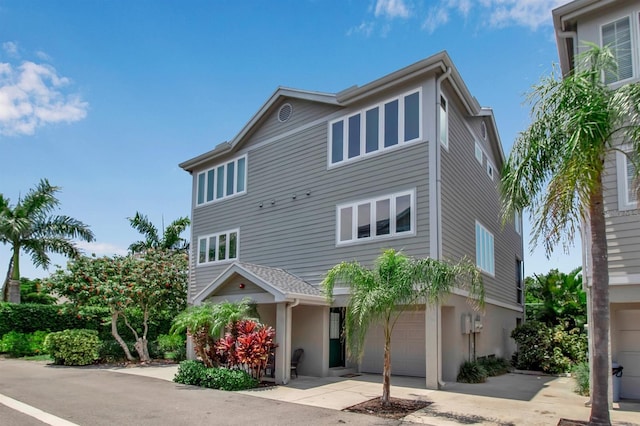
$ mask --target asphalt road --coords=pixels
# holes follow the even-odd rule
[[[0,358],[0,426],[27,426],[47,424],[60,425],[55,419],[43,422],[10,407],[9,401],[18,401],[61,419],[83,426],[120,425],[294,425],[334,425],[338,424],[359,425],[392,425],[401,423],[375,417],[264,399],[240,394],[186,386],[147,377],[115,373],[92,367],[65,367],[49,365],[43,362],[25,361]]]

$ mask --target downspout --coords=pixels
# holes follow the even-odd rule
[[[293,303],[288,303],[286,307],[286,315],[285,348],[283,348],[283,353],[285,357],[285,366],[287,366],[288,370],[284,375],[283,385],[288,384],[290,380],[291,352],[292,347],[291,340],[292,318],[292,309],[300,304],[300,299],[295,298]]]
[[[442,243],[441,220],[441,144],[440,140],[441,102],[441,85],[444,80],[450,76],[452,71],[451,67],[447,67],[446,71],[436,79],[436,132],[435,151],[436,157],[435,161],[436,191],[435,199],[436,203],[435,209],[436,215],[436,252],[430,254],[433,259],[440,260],[442,257]],[[441,311],[439,302],[438,301],[436,316],[437,344],[437,377],[438,385],[441,389],[445,384],[442,380],[442,334],[440,316],[441,318]],[[430,228],[430,232],[435,231]]]

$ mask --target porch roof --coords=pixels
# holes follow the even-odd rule
[[[210,284],[194,297],[194,303],[199,304],[207,298],[216,295],[217,290],[221,288],[230,278],[237,274],[252,282],[266,292],[273,296],[275,302],[293,301],[296,299],[303,303],[314,304],[329,304],[321,291],[307,282],[283,269],[242,262],[235,262],[226,269]]]

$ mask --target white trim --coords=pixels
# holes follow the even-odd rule
[[[247,154],[246,154],[218,163],[214,166],[208,168],[195,174],[195,189],[194,203],[196,208],[211,204],[220,201],[246,194],[248,184],[247,180],[248,172],[248,165]],[[234,190],[233,194],[227,194],[227,187],[228,167],[232,162],[234,165]],[[238,167],[239,160],[244,160],[244,174],[243,179],[244,183],[244,187],[242,191],[238,191],[239,172]],[[223,197],[217,197],[218,179],[218,169],[222,166],[223,174]],[[214,182],[213,187],[213,200],[207,200],[209,183],[208,174],[213,171]],[[203,201],[199,203],[200,177],[203,176],[203,181],[204,185],[203,192]]]
[[[438,99],[438,120],[440,120],[439,127],[439,133],[437,136],[440,143],[448,152],[449,146],[449,100],[444,94],[440,93],[440,99]],[[445,103],[444,109],[442,105],[442,100],[444,99]],[[445,139],[443,142],[442,136],[444,130]],[[442,117],[444,111],[444,123]],[[442,125],[446,127],[443,131]]]
[[[341,166],[363,158],[368,158],[375,155],[415,143],[423,141],[423,120],[422,116],[423,104],[423,96],[422,87],[418,87],[404,92],[394,97],[386,99],[375,104],[368,105],[358,110],[350,112],[328,122],[327,135],[327,169]],[[418,137],[405,141],[404,127],[405,123],[405,111],[404,104],[407,97],[418,93]],[[385,148],[384,134],[385,106],[395,101],[398,101],[398,142],[394,145]],[[378,107],[378,149],[369,153],[366,152],[366,113]],[[360,140],[360,153],[351,158],[348,157],[349,135],[349,120],[355,116],[360,116],[359,136]],[[333,146],[333,125],[341,121],[343,126],[342,133],[342,160],[332,162]]]
[[[630,201],[628,197],[629,189],[628,187],[629,183],[627,177],[627,165],[628,159],[624,152],[616,151],[616,171],[617,181],[618,203],[618,210],[623,211],[637,209],[638,207],[638,202]],[[631,148],[630,145],[624,145],[619,148],[625,152]]]
[[[489,304],[501,307],[519,312],[524,312],[524,307],[500,301],[490,298],[485,298],[484,300],[486,304]],[[456,287],[452,289],[451,293],[454,294],[465,297],[469,297],[470,293],[466,290],[460,289]]]
[[[341,203],[336,206],[336,246],[341,246],[359,244],[387,239],[398,238],[411,237],[416,235],[416,188],[413,189],[371,198],[363,199],[346,203]],[[396,199],[400,197],[410,195],[410,231],[396,232]],[[389,233],[382,235],[375,235],[376,229],[376,205],[378,201],[384,201],[389,200]],[[358,207],[364,205],[369,205],[369,218],[370,234],[368,237],[358,238]],[[351,232],[351,239],[347,240],[341,241],[341,210],[351,208],[352,227]]]
[[[206,235],[197,236],[195,240],[196,246],[196,267],[215,265],[219,265],[225,263],[237,261],[239,259],[240,239],[240,235],[239,228]],[[205,257],[208,259],[210,250],[210,239],[215,237],[216,241],[215,254],[216,260],[207,260],[203,262],[200,261],[200,240],[206,240]],[[234,232],[236,235],[236,250],[235,257],[233,258],[228,257],[229,253],[229,245],[230,237]],[[219,255],[219,237],[225,234],[225,259],[218,259]]]

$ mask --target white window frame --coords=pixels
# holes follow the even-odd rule
[[[629,200],[629,182],[627,174],[627,167],[629,159],[625,153],[632,148],[628,145],[620,146],[620,151],[616,152],[617,185],[618,191],[618,210],[623,211],[637,209],[638,207],[638,200]]]
[[[630,28],[630,38],[631,60],[631,65],[632,69],[631,76],[628,78],[615,80],[608,83],[610,85],[622,85],[631,80],[638,74],[637,66],[638,68],[637,48],[636,43],[639,43],[636,27],[638,25],[638,21],[634,20],[634,15],[640,19],[640,14],[634,13],[630,15],[623,15],[609,21],[600,25],[599,38],[600,36],[600,46],[604,48],[603,28],[616,22],[626,18],[629,20]],[[606,82],[606,76],[603,72],[602,80]],[[614,60],[618,63],[618,58],[614,56]]]
[[[238,228],[226,231],[205,235],[198,236],[196,239],[196,266],[203,266],[228,263],[235,261],[239,259],[240,249],[240,232]],[[236,251],[234,259],[229,257],[229,245],[230,237],[234,232],[236,235]],[[226,245],[225,248],[225,259],[219,259],[219,240],[220,236],[225,236]],[[209,259],[209,251],[211,238],[215,238],[216,244],[215,259]],[[200,244],[201,240],[205,240],[206,247],[205,248],[205,259],[203,263],[200,259],[200,255],[201,249]]]
[[[385,195],[373,198],[362,199],[354,202],[343,203],[336,206],[336,246],[340,246],[360,244],[388,239],[416,236],[416,191],[414,187],[413,189]],[[396,232],[396,199],[405,195],[410,195],[410,209],[411,215],[409,231]],[[375,235],[376,225],[376,203],[384,200],[389,200],[389,216],[390,220],[389,227],[389,234],[381,235]],[[358,206],[369,205],[370,224],[371,230],[370,237],[358,238]],[[343,241],[341,241],[341,210],[351,208],[351,239]]]
[[[483,161],[484,152],[480,144],[476,141],[475,144],[475,157],[479,164],[482,165]]]
[[[248,165],[247,154],[219,163],[212,167],[197,173],[195,177],[195,184],[196,190],[194,200],[196,208],[202,206],[245,194],[246,194],[248,184],[247,180],[248,170]],[[234,193],[229,195],[227,192],[227,168],[230,163],[234,163]],[[207,200],[207,195],[209,182],[207,176],[209,171],[213,171],[215,180],[213,189],[214,197],[212,200]],[[224,171],[223,176],[223,189],[224,195],[218,198],[217,194],[218,176],[217,169],[222,166]],[[239,173],[238,162],[244,158],[244,175],[243,177],[244,187],[242,191],[238,191]],[[204,176],[203,202],[199,202],[200,180],[200,176]]]
[[[518,235],[522,235],[522,223],[521,214],[519,211],[515,211],[514,214],[514,228]]]
[[[495,168],[491,162],[487,159],[486,167],[486,171],[487,175],[492,179],[490,180],[494,180],[495,170]]]
[[[378,103],[369,105],[357,111],[353,111],[336,119],[329,121],[328,125],[327,160],[327,167],[331,168],[340,166],[397,149],[423,140],[423,102],[422,87],[418,87],[391,98],[386,99]],[[394,101],[398,101],[398,143],[389,147],[385,147],[384,142],[384,125],[385,115],[384,106]],[[418,137],[405,141],[405,111],[404,102],[405,98],[418,92]],[[369,153],[366,152],[366,112],[378,107],[378,149]],[[349,119],[360,114],[360,154],[350,158],[348,157],[349,133]],[[332,163],[333,145],[332,147],[333,135],[333,124],[343,121],[342,137],[343,135],[342,160]]]
[[[449,101],[447,97],[440,93],[440,99],[438,103],[438,108],[439,130],[438,138],[443,147],[448,150],[449,148]],[[442,104],[442,100],[446,101],[445,102],[444,108]]]
[[[481,271],[491,276],[495,276],[495,241],[494,234],[492,233],[477,220],[475,222],[475,230],[476,260],[476,264]]]

